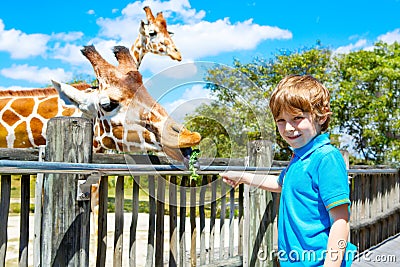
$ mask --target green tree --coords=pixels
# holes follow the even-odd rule
[[[380,42],[375,44],[373,50],[368,51],[362,50],[336,56],[335,75],[334,83],[338,84],[333,93],[332,107],[335,115],[334,122],[342,132],[349,134],[353,137],[355,149],[362,154],[366,161],[373,160],[376,164],[400,161],[400,108],[400,44],[396,43],[390,45]]]

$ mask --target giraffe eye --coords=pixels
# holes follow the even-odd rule
[[[157,35],[157,32],[155,31],[150,31],[149,33],[150,37],[153,37]]]
[[[100,105],[103,110],[107,112],[110,112],[114,110],[119,106],[119,102],[115,101],[116,100],[112,100],[109,102],[105,103],[101,103]]]
[[[175,34],[173,32],[168,31],[168,33],[171,37]]]

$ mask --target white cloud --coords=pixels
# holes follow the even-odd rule
[[[157,0],[146,0],[142,2],[137,1],[126,6],[122,11],[122,15],[129,17],[138,17],[136,16],[144,17],[143,12],[143,7],[147,6],[151,7],[154,15],[160,11],[162,11],[165,18],[172,17],[172,13],[175,19],[181,20],[185,23],[191,24],[201,21],[205,16],[205,11],[201,10],[197,11],[191,7],[188,0],[174,0],[162,2]]]
[[[391,44],[397,41],[398,42],[400,42],[400,29],[396,29],[392,31],[382,35],[378,36],[378,38],[377,39],[386,43]]]
[[[50,39],[50,35],[40,34],[26,34],[17,29],[6,30],[3,22],[0,18],[0,51],[5,51],[10,53],[12,59],[21,59],[40,55],[44,55],[47,49],[47,43]]]
[[[292,38],[292,33],[287,30],[283,30],[277,27],[265,26],[253,23],[252,18],[243,22],[237,22],[232,24],[228,18],[214,22],[202,21],[198,23],[189,25],[174,25],[171,29],[177,33],[174,36],[175,42],[181,49],[182,54],[186,57],[193,59],[197,59],[203,57],[216,55],[220,53],[242,50],[252,50],[263,41],[270,39],[288,39]]]
[[[348,53],[356,49],[360,49],[364,48],[367,44],[367,40],[365,39],[360,39],[362,40],[358,40],[356,43],[352,44],[354,43],[344,46],[342,46],[338,48],[334,51],[334,53],[339,54],[343,54]]]
[[[56,44],[54,48],[53,49],[53,53],[52,57],[56,59],[59,59],[72,65],[82,65],[87,62],[87,61],[80,51],[82,48],[82,46],[75,45],[73,44],[68,44],[68,43],[63,46],[60,45],[62,44]]]
[[[76,41],[80,39],[84,36],[84,33],[82,32],[71,32],[67,33],[60,33],[52,34],[52,39],[61,40],[67,42],[69,42]]]
[[[16,86],[4,87],[0,86],[0,91],[3,90],[8,90],[15,91],[22,90],[33,89],[30,87],[26,87]]]
[[[355,43],[352,43],[348,45],[339,47],[333,52],[336,54],[345,54],[355,50],[358,50],[373,51],[374,47],[371,42],[369,42],[364,38],[359,40]],[[400,42],[400,29],[396,29],[394,30],[378,36],[376,40],[377,41],[381,41],[386,43],[391,44],[395,42]],[[348,39],[353,39],[357,37],[358,36],[352,36]]]
[[[87,14],[92,15],[96,14],[94,13],[96,12],[92,9],[91,9],[87,11]]]
[[[58,81],[67,82],[71,80],[73,76],[71,72],[66,72],[60,68],[54,69],[50,69],[46,67],[44,68],[40,68],[36,66],[28,66],[27,64],[21,65],[14,65],[9,68],[2,69],[0,73],[4,76],[8,78],[14,79],[18,79],[32,82],[46,84],[50,83],[51,79],[57,80]]]

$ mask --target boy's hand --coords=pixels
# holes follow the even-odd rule
[[[219,174],[223,179],[223,181],[233,187],[235,187],[240,184],[244,182],[243,181],[244,172],[230,171],[226,172],[220,173]]]

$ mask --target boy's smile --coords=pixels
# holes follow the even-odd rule
[[[283,138],[291,147],[296,148],[301,148],[313,139],[316,135],[320,134],[321,130],[321,120],[318,124],[315,120],[310,112],[302,112],[298,114],[293,115],[283,110],[276,119],[277,126],[280,134]]]

